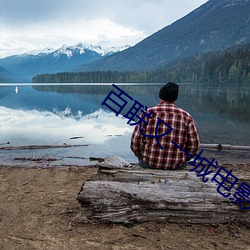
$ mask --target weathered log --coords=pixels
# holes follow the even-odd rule
[[[41,162],[49,162],[56,161],[59,159],[53,158],[49,158],[41,157],[37,158],[23,157],[15,157],[14,160],[17,161],[29,161],[38,162],[36,163]]]
[[[105,157],[102,162],[96,165],[104,168],[126,168],[124,169],[129,168],[132,166],[131,164],[120,157],[118,156],[113,156],[113,155]]]
[[[63,148],[76,147],[88,146],[87,144],[75,145],[64,144],[62,145],[35,145],[19,146],[12,146],[4,147],[0,147],[0,150],[25,150],[42,149],[59,148]]]
[[[250,146],[242,146],[238,145],[222,144],[200,144],[200,147],[203,148],[211,149],[222,150],[249,150],[250,152]]]
[[[225,223],[237,222],[250,225],[250,210],[241,210],[238,205],[234,205],[226,198],[225,198],[217,192],[218,183],[211,181],[213,174],[208,175],[209,181],[204,182],[192,172],[187,170],[175,171],[147,170],[143,170],[137,166],[130,169],[118,169],[101,166],[98,170],[82,187],[76,198],[85,210],[85,220],[92,223],[102,222],[103,223],[122,223],[128,221],[137,222],[154,221],[180,223]],[[249,180],[243,180],[249,184]],[[235,193],[231,190],[231,194]]]

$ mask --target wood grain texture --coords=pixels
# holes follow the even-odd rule
[[[76,198],[85,210],[86,220],[93,223],[104,222],[121,223],[127,221],[140,222],[151,221],[155,221],[179,223],[217,223],[238,222],[244,224],[250,224],[250,214],[249,210],[241,210],[238,205],[233,205],[228,198],[225,198],[217,192],[218,183],[211,181],[213,174],[208,175],[209,180],[204,182],[192,172],[185,170],[178,171],[144,170],[138,167],[132,167],[132,169],[119,169],[101,166],[96,174],[91,177],[82,187]],[[230,193],[235,193],[231,189]]]

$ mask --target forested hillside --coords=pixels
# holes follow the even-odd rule
[[[159,70],[152,72],[151,76],[151,80],[154,82],[161,81],[165,79],[170,79],[174,81],[181,82],[189,82],[212,83],[250,83],[250,44],[248,44],[243,46],[231,48],[222,52],[201,54],[192,57],[185,60],[181,60],[171,64]]]
[[[134,72],[119,72],[103,71],[83,72],[75,73],[69,72],[53,74],[45,74],[39,75],[33,78],[33,83],[71,83],[97,83],[112,82],[110,83],[121,82],[128,83],[135,82],[148,83],[172,81],[181,82],[217,83],[224,84],[228,83],[235,84],[250,84],[250,44],[234,47],[221,52],[217,52],[201,54],[196,55],[187,59],[179,60],[170,64],[163,68],[154,71]]]
[[[196,54],[223,50],[241,44],[246,44],[250,42],[250,20],[249,16],[250,4],[250,0],[210,0],[187,15],[146,38],[134,46],[119,53],[116,53],[111,56],[103,58],[92,63],[83,65],[75,69],[80,72],[103,70],[119,71],[121,72],[132,71],[139,71],[154,70],[164,66],[176,60],[186,58]]]

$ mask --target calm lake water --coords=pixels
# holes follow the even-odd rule
[[[74,84],[57,85],[53,84],[39,85],[13,85],[0,84],[0,147],[27,145],[44,145],[83,144],[88,146],[53,149],[25,150],[0,150],[0,165],[32,165],[37,163],[26,160],[41,158],[40,164],[45,166],[74,164],[78,165],[93,164],[97,162],[90,162],[88,157],[104,157],[108,155],[117,155],[130,162],[138,162],[130,150],[130,138],[134,127],[127,124],[127,119],[123,117],[136,100],[145,106],[149,107],[157,104],[159,88],[163,85],[137,84],[115,84],[135,100],[132,101],[125,97],[128,102],[121,115],[117,117],[108,107],[100,105],[111,90],[118,92],[111,84],[102,85]],[[179,98],[176,104],[190,113],[195,119],[202,143],[209,143],[239,145],[250,145],[250,87],[219,87],[196,84],[180,84]],[[250,162],[250,151],[218,151],[205,149],[203,155],[208,158],[215,158],[219,163],[228,162]],[[48,159],[57,159],[54,161],[45,161]]]

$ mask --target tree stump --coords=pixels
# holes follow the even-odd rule
[[[203,223],[207,224],[214,223],[227,223],[236,222],[250,225],[250,211],[240,209],[238,205],[233,204],[217,192],[218,183],[211,181],[213,174],[208,175],[209,181],[203,182],[201,178],[197,177],[195,173],[188,170],[173,171],[159,170],[146,170],[134,165],[132,168],[116,168],[109,165],[100,164],[97,173],[91,177],[88,181],[83,184],[81,189],[77,196],[77,199],[83,208],[86,216],[85,220],[91,223],[113,223],[136,222],[155,221],[177,223]],[[250,179],[244,181],[250,185]]]

